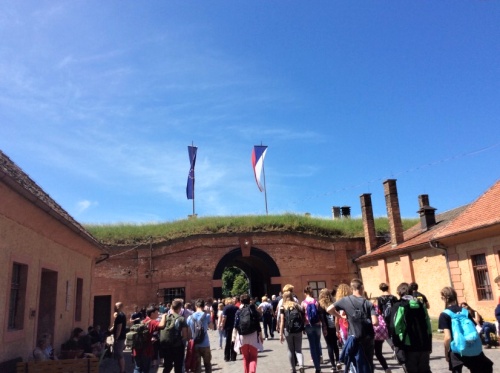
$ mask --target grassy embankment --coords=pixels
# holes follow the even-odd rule
[[[162,223],[138,224],[129,224],[125,223],[104,225],[97,225],[89,224],[84,226],[88,231],[103,243],[114,245],[128,245],[149,242],[149,237],[152,237],[152,242],[156,242],[202,234],[232,233],[288,231],[305,233],[328,237],[363,237],[363,224],[361,219],[342,219],[336,220],[317,218],[294,214],[264,216],[258,215],[214,217],[203,217],[195,219],[188,219]],[[389,232],[388,218],[375,218],[376,234],[383,235]],[[406,229],[418,223],[419,219],[403,219],[403,227]]]

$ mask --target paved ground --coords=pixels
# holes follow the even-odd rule
[[[259,354],[257,366],[257,371],[261,373],[288,373],[290,371],[287,359],[287,352],[286,345],[280,343],[278,339],[265,341],[264,347],[264,351]],[[224,362],[223,355],[223,350],[218,350],[218,332],[211,331],[209,334],[212,348],[212,361],[213,371],[217,373],[232,373],[243,372],[241,356],[238,357],[236,362]],[[431,368],[433,373],[448,372],[447,365],[443,355],[443,348],[442,341],[435,338],[433,345],[433,352],[431,356]],[[495,349],[485,350],[485,354],[495,363],[494,372],[500,372],[500,348]],[[306,372],[314,372],[314,368],[310,356],[307,338],[304,335],[303,348],[306,368]],[[111,359],[107,359],[102,362],[101,366],[100,373],[118,373],[118,368],[116,363]],[[385,342],[384,347],[384,353],[389,365],[393,372],[404,372],[393,359],[390,359],[391,354],[388,346]],[[127,373],[133,373],[133,368],[130,357],[130,352],[126,350],[127,369]],[[381,366],[375,358],[375,372],[383,372]],[[326,349],[326,345],[322,339],[323,355],[326,361],[328,355]],[[322,364],[322,372],[330,372],[330,364]],[[161,373],[163,368],[155,369],[150,373]],[[468,370],[464,369],[464,373]]]

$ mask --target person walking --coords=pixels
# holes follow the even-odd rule
[[[201,373],[201,361],[203,358],[204,369],[205,367],[205,373],[212,373],[210,343],[208,332],[210,320],[210,314],[205,312],[205,301],[202,299],[196,299],[195,305],[196,311],[187,319],[188,326],[195,343],[194,348],[197,359],[197,364],[196,373]]]
[[[280,312],[281,315],[279,328],[280,340],[282,344],[286,339],[287,346],[288,348],[287,353],[292,372],[296,373],[297,365],[299,368],[299,372],[304,373],[304,360],[302,352],[302,335],[304,331],[304,321],[305,317],[303,308],[295,301],[292,291],[284,291],[282,301]]]
[[[452,316],[457,317],[462,311],[457,302],[457,293],[452,287],[444,287],[441,291],[441,299],[444,301],[445,311],[440,314],[438,323],[438,327],[444,331],[444,354],[449,366],[449,370],[453,373],[461,373],[463,366],[467,367],[471,373],[493,373],[493,362],[486,357],[479,343],[479,352],[470,356],[466,351],[459,353],[452,351],[452,343],[454,339],[454,334],[458,331],[454,331],[452,325]],[[470,314],[468,316],[471,321],[474,322]]]
[[[389,368],[386,360],[382,352],[383,345],[384,341],[389,339],[388,329],[386,324],[385,319],[381,311],[378,306],[378,301],[376,298],[373,302],[374,308],[378,316],[378,325],[373,327],[375,335],[374,338],[374,349],[375,355],[385,373],[389,373],[393,372]]]
[[[152,361],[156,358],[152,337],[154,333],[164,329],[165,327],[166,314],[162,315],[160,323],[157,320],[159,313],[158,308],[154,307],[149,307],[146,311],[147,316],[143,323],[147,326],[149,333],[149,338],[144,339],[144,344],[140,347],[132,347],[132,355],[134,358],[134,373],[149,373]]]
[[[273,313],[273,309],[272,305],[268,300],[267,296],[262,296],[262,302],[257,306],[262,315],[263,326],[265,338],[267,340],[269,335],[272,340],[274,337],[274,331],[272,327]]]
[[[341,365],[339,361],[339,352],[337,332],[335,324],[335,317],[327,312],[325,311],[330,305],[334,303],[332,294],[330,290],[325,288],[321,290],[318,297],[319,311],[322,327],[323,335],[326,342],[332,372],[340,371]]]
[[[258,352],[263,350],[263,343],[264,339],[262,333],[262,329],[260,325],[260,314],[255,305],[255,303],[250,303],[251,299],[248,294],[242,294],[240,297],[241,308],[237,312],[235,316],[235,329],[233,332],[234,350],[242,354],[244,373],[255,373],[257,369],[257,364]]]
[[[164,360],[164,366],[163,373],[170,373],[173,368],[175,373],[182,373],[184,367],[185,343],[188,339],[188,327],[185,318],[179,315],[182,307],[182,302],[175,300],[171,303],[171,311],[166,316],[165,328],[160,333],[160,347]]]
[[[223,310],[222,317],[222,321],[220,324],[220,330],[224,330],[226,338],[226,342],[224,352],[224,360],[227,362],[232,361],[236,361],[236,353],[234,350],[234,345],[232,341],[232,335],[234,327],[235,317],[236,313],[238,309],[234,304],[232,298],[228,297],[225,302],[225,306]]]
[[[349,335],[340,358],[346,365],[346,372],[354,364],[357,372],[374,372],[373,360],[374,352],[374,331],[372,326],[378,326],[378,318],[371,302],[367,301],[364,297],[364,288],[363,283],[360,279],[354,278],[350,283],[352,294],[337,301],[327,308],[327,312],[338,318],[343,316],[338,312],[343,310],[347,316],[349,324]]]
[[[313,297],[313,293],[311,287],[307,286],[304,290],[305,299],[302,301],[301,305],[305,312],[305,331],[309,342],[311,357],[312,358],[316,373],[321,372],[321,345],[320,345],[322,329],[322,325],[319,316],[318,308],[319,304]]]

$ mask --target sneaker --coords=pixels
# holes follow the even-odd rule
[[[336,367],[338,371],[339,369],[339,372],[342,368],[342,364],[341,363],[337,363]]]

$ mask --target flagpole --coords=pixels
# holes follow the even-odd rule
[[[267,190],[266,183],[265,172],[264,163],[263,161],[263,165],[262,172],[263,170],[264,187],[265,199],[265,203],[266,215],[268,215],[268,211],[267,196]]]
[[[265,169],[264,165],[265,163],[263,158],[262,166],[263,178],[264,184],[265,202],[266,215],[268,215],[268,211],[267,196],[266,178],[265,177]],[[261,142],[261,147],[262,145],[262,140]]]
[[[192,213],[193,219],[195,216],[195,197],[194,180],[194,170],[193,168],[193,172],[192,185],[193,191],[192,208]],[[192,141],[192,145],[194,148],[194,141]]]

